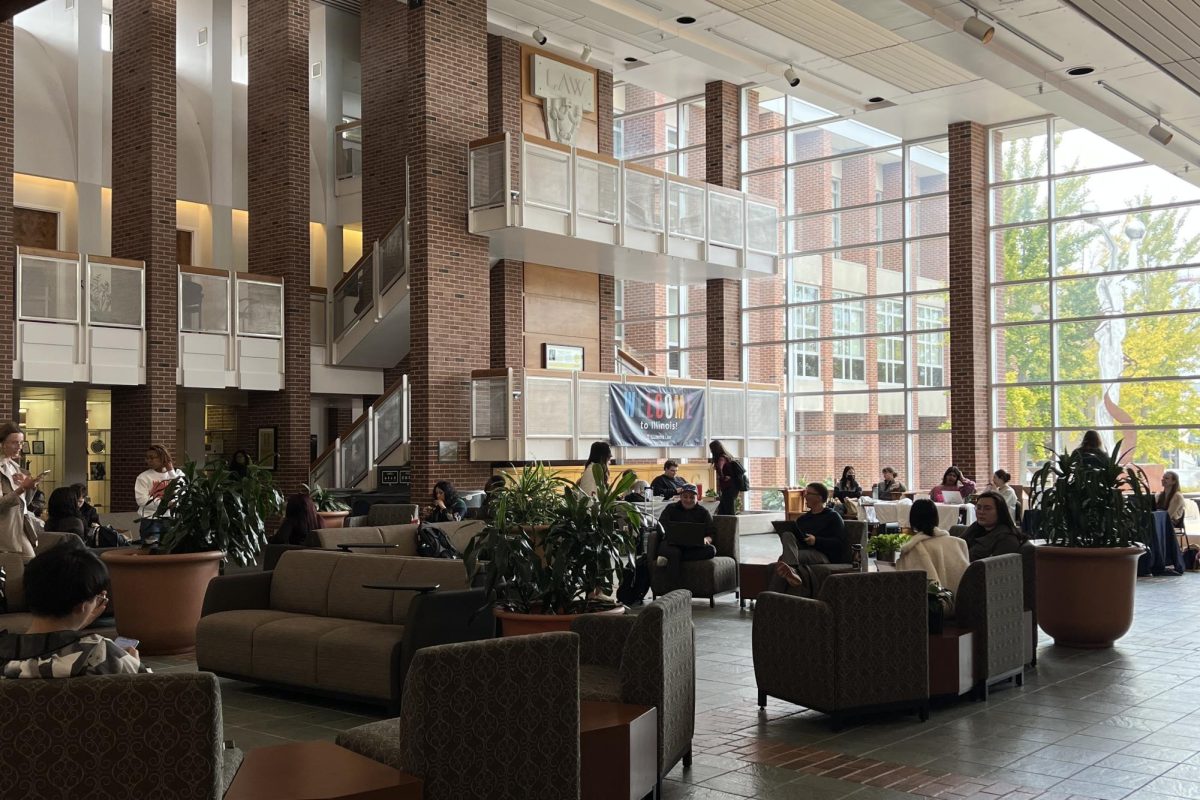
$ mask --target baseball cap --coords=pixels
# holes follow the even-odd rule
[[[695,494],[697,493],[697,488],[694,484],[688,483],[679,488],[678,493],[687,493],[689,492]]]

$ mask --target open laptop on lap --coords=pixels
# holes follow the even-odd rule
[[[705,537],[711,535],[710,526],[702,523],[674,522],[668,522],[663,524],[666,542],[677,546],[688,547],[703,546]]]

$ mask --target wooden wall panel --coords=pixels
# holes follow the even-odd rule
[[[584,370],[596,371],[600,369],[600,340],[599,275],[527,263],[524,266],[524,294],[525,324],[524,341],[525,363],[528,368],[543,368],[543,345],[547,343],[584,347]]]

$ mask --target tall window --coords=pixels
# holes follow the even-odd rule
[[[1200,489],[1200,267],[1200,188],[1064,120],[1045,119],[993,128],[990,132],[990,249],[992,422],[997,464],[1023,479],[1045,459],[1044,447],[1075,448],[1084,430],[1096,429],[1109,449],[1120,439],[1134,462],[1165,465],[1178,471],[1184,490]]]
[[[908,485],[933,485],[950,462],[948,339],[948,143],[944,137],[907,141],[762,86],[742,90],[742,188],[750,195],[776,203],[781,216],[781,275],[743,283],[743,363],[745,380],[786,385],[787,457],[774,464],[767,459],[751,459],[752,483],[766,487],[833,479],[847,463],[872,482],[882,466],[896,467]]]

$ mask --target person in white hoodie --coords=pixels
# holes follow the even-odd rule
[[[921,570],[925,572],[928,580],[937,581],[942,587],[956,593],[963,574],[970,563],[968,547],[965,541],[937,527],[939,516],[938,509],[932,501],[922,498],[913,503],[910,514],[910,525],[915,533],[902,547],[900,556],[896,564],[896,570]]]
[[[174,465],[168,450],[163,445],[151,445],[146,452],[147,469],[138,476],[135,483],[135,498],[141,520],[139,530],[142,540],[156,540],[161,534],[165,527],[161,518],[154,518],[166,487],[169,482],[182,474]]]

